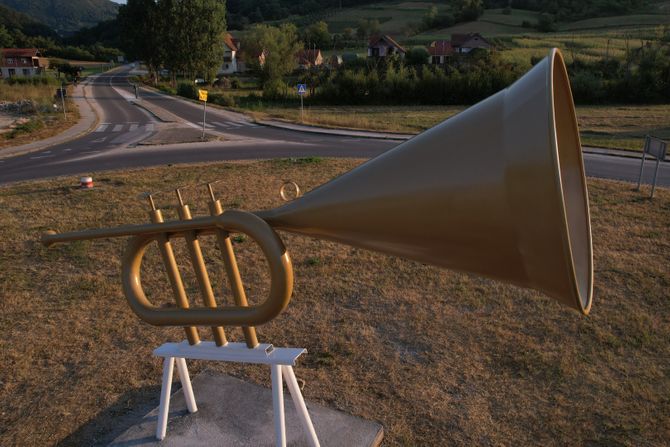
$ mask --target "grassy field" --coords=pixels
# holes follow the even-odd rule
[[[595,303],[590,317],[583,317],[536,292],[417,263],[318,240],[281,234],[293,258],[296,277],[294,300],[279,318],[259,328],[259,339],[281,346],[305,346],[310,351],[296,366],[297,377],[305,380],[305,398],[384,424],[387,446],[429,446],[516,445],[663,446],[670,437],[670,271],[670,191],[661,188],[652,202],[625,183],[589,179],[595,258]],[[124,246],[122,239],[75,243],[46,249],[38,241],[45,229],[66,230],[145,222],[148,208],[138,194],[219,179],[226,185],[218,188],[226,207],[261,209],[280,205],[276,187],[289,178],[308,190],[361,162],[312,158],[148,169],[98,174],[94,191],[77,190],[72,177],[0,187],[0,354],[4,362],[0,372],[0,445],[102,445],[126,426],[129,418],[158,403],[161,363],[150,352],[163,341],[183,339],[182,330],[150,327],[133,316],[121,294],[119,259]],[[246,289],[253,303],[267,292],[267,271],[255,244],[238,238],[235,246]],[[147,255],[143,284],[157,305],[173,302],[152,246]],[[192,361],[192,374],[209,367],[269,387],[268,369],[256,366],[214,365]],[[206,213],[205,190],[183,189],[195,215]],[[213,240],[202,241],[211,272],[221,272]],[[158,193],[157,203],[174,219],[174,196]],[[189,293],[197,297],[192,275],[184,268]],[[226,287],[220,274],[211,274],[217,290]],[[230,339],[240,339],[238,329],[228,329]],[[177,256],[184,255],[185,247],[176,242]]]
[[[477,21],[462,23],[443,29],[432,29],[415,35],[405,35],[407,25],[419,23],[429,6],[436,5],[441,13],[448,8],[442,3],[396,1],[332,11],[324,17],[331,32],[340,32],[347,27],[355,29],[359,19],[376,19],[380,21],[381,32],[394,36],[405,47],[424,46],[435,40],[448,39],[455,33],[477,32],[490,39],[494,39],[504,58],[529,67],[531,56],[544,56],[550,47],[564,48],[569,64],[574,56],[584,60],[592,60],[606,56],[623,60],[627,51],[640,47],[642,40],[654,40],[659,38],[670,21],[670,8],[664,3],[656,3],[643,13],[559,23],[558,33],[539,33],[533,28],[522,27],[523,21],[535,25],[539,16],[538,12],[513,9],[509,15],[503,14],[502,9],[488,9]],[[360,48],[348,49],[348,52],[365,53],[365,42],[361,42]]]
[[[79,118],[78,109],[70,99],[66,99],[65,103],[67,112],[67,118],[64,117],[60,108],[61,102],[54,97],[57,86],[52,84],[46,85],[10,85],[4,82],[0,82],[0,101],[16,102],[23,100],[33,100],[39,109],[38,113],[21,116],[5,116],[3,122],[23,118],[22,122],[13,130],[8,130],[4,132],[0,128],[0,148],[5,147],[16,146],[50,137],[59,133],[77,123]],[[59,107],[59,111],[55,112],[53,106],[55,102]],[[71,87],[67,91],[72,94]]]
[[[649,134],[666,139],[670,139],[670,105],[660,105],[638,106],[627,105],[623,106],[577,106],[577,113],[583,145],[641,151],[645,135]],[[354,106],[341,107],[307,107],[303,123],[312,125],[407,133],[415,133],[423,131],[463,110],[463,107],[453,106],[382,106],[376,107]],[[300,122],[300,113],[298,108],[285,108],[273,107],[250,112],[257,119],[272,118],[294,122]]]

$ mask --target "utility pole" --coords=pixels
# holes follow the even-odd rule
[[[67,121],[67,117],[66,112],[64,99],[65,91],[64,83],[61,83],[61,88],[60,93],[61,95],[62,105],[64,117]]]

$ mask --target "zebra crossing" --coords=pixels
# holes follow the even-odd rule
[[[226,129],[236,129],[244,127],[260,127],[259,125],[249,122],[239,122],[229,121],[223,122],[217,121],[214,121],[206,123],[206,128],[210,127],[208,126],[214,127],[214,126]],[[202,126],[202,122],[198,123]]]
[[[144,131],[151,132],[155,131],[155,123],[143,123],[145,124],[137,123],[130,122],[128,123],[119,124],[107,123],[100,123],[98,127],[93,131],[96,133],[101,133],[105,132],[110,133],[132,132],[140,129]]]

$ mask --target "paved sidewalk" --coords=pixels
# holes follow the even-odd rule
[[[96,127],[99,121],[98,114],[87,97],[90,88],[88,80],[75,86],[71,98],[79,110],[80,118],[78,123],[55,136],[24,145],[13,147],[0,148],[0,158],[5,158],[42,150],[52,146],[70,141],[88,133]]]

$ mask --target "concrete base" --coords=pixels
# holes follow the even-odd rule
[[[135,425],[114,440],[110,446],[147,446],[151,445],[172,446],[274,446],[273,406],[271,390],[257,385],[251,384],[229,376],[205,370],[192,380],[198,412],[189,415],[181,389],[172,396],[166,437],[161,443],[155,437],[158,408],[154,409]],[[322,447],[332,446],[373,447],[380,445],[383,435],[383,428],[380,424],[369,421],[315,404],[307,402],[307,406]],[[287,390],[285,390],[285,399],[287,446],[307,446],[306,439]]]

